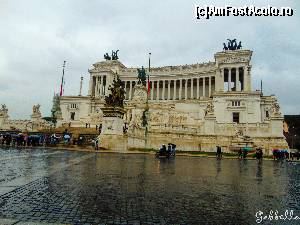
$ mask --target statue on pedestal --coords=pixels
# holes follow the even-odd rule
[[[141,69],[137,69],[138,73],[138,84],[143,84],[141,85],[146,86],[146,72],[143,66],[142,67]]]
[[[125,97],[125,91],[124,84],[120,79],[118,75],[117,75],[115,79],[114,79],[111,87],[110,85],[108,89],[112,92],[107,96],[105,98],[105,106],[108,107],[119,107],[124,108],[124,102],[123,104]]]
[[[7,117],[8,115],[8,110],[5,104],[2,104],[1,106],[0,113],[0,117]]]
[[[214,114],[214,108],[213,104],[209,102],[207,105],[205,112],[205,116],[213,116]]]
[[[275,101],[272,105],[271,109],[272,111],[272,116],[281,116],[280,107],[278,103],[276,102]]]
[[[103,128],[101,134],[97,137],[100,141],[100,147],[103,148],[112,150],[123,151],[127,150],[127,140],[124,134],[124,121],[123,119],[126,112],[124,108],[124,104],[125,94],[124,83],[120,79],[118,75],[114,79],[112,85],[109,86],[109,90],[111,93],[105,97],[105,106],[101,109],[103,112]]]
[[[40,104],[36,104],[38,105],[33,105],[32,111],[33,110],[31,117],[33,119],[41,119]]]

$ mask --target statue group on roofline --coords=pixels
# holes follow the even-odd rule
[[[119,59],[118,55],[117,55],[119,50],[113,51],[112,49],[112,52],[111,57],[108,53],[104,54],[104,59],[109,60],[118,60]]]
[[[112,92],[107,96],[105,98],[105,105],[109,107],[119,107],[123,108],[124,106],[125,93],[124,82],[121,81],[118,75],[114,78],[112,85],[110,85],[108,89]]]
[[[40,104],[36,104],[38,105],[33,105],[33,114],[40,114]]]
[[[8,112],[8,110],[5,104],[1,104],[0,115],[1,116],[7,116]]]
[[[227,39],[228,41],[227,47],[225,43],[223,43],[223,50],[237,50],[242,49],[242,48],[241,40],[238,45],[236,39],[230,40],[232,39]]]

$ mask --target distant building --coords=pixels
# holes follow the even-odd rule
[[[11,130],[30,131],[38,131],[38,130],[50,128],[52,124],[43,119],[40,110],[40,105],[35,105],[33,106],[33,110],[30,121],[29,119],[25,119],[13,120],[9,119],[8,110],[5,104],[2,104],[0,110],[0,132],[3,131]]]

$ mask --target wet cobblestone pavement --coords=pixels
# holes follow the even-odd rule
[[[153,155],[133,154],[118,154],[90,153],[36,149],[19,150],[13,149],[8,150],[0,149],[0,224],[30,224],[154,224],[257,224],[255,214],[258,210],[268,214],[270,210],[278,210],[280,214],[287,210],[294,210],[294,215],[300,216],[300,165],[294,163],[266,161],[259,163],[254,160],[249,161],[226,159],[220,160],[196,157],[178,157],[174,159],[155,159]],[[265,221],[260,224],[299,224],[300,220]]]

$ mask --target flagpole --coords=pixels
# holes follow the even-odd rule
[[[151,64],[151,53],[149,53],[148,69],[148,81],[147,94],[148,98],[149,97],[150,91],[150,78]]]
[[[150,67],[151,57],[151,53],[149,53],[149,73],[150,71]]]
[[[64,95],[63,94],[63,90],[64,80],[64,70],[66,62],[65,60],[63,63],[63,71],[61,83],[60,90],[60,96]]]
[[[261,78],[261,94],[263,97],[263,83]]]
[[[148,78],[147,87],[148,85],[147,90],[147,95],[145,111],[144,111],[146,118],[145,135],[145,148],[147,148],[148,144],[148,139],[147,141],[148,135],[148,123],[149,111],[149,107],[148,103],[150,90],[150,78],[151,62],[151,53],[149,53],[148,68],[148,76],[147,76]]]

